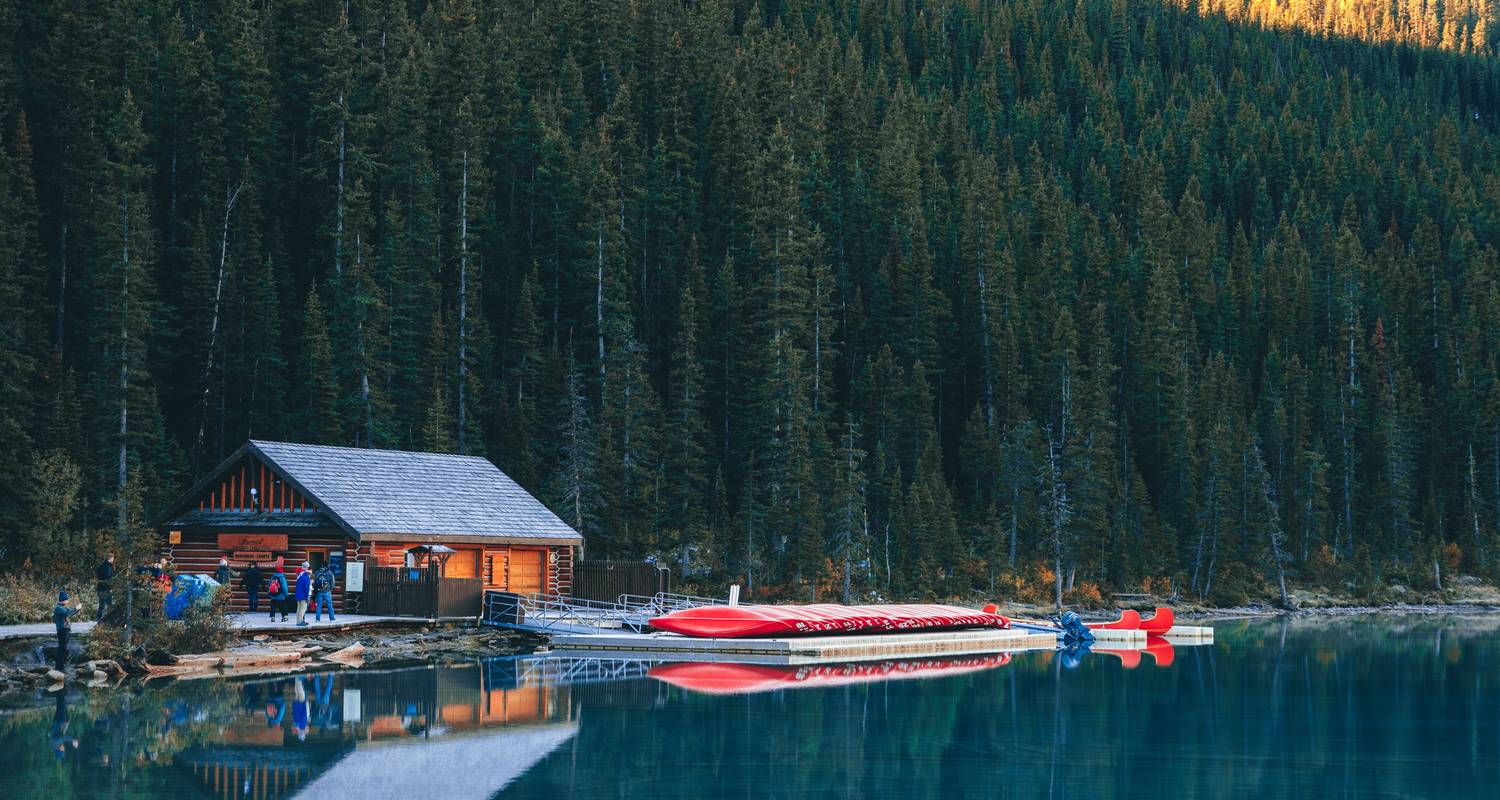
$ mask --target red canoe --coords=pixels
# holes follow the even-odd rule
[[[752,693],[789,688],[830,687],[887,680],[943,677],[983,671],[1010,663],[1010,654],[987,655],[948,659],[798,666],[781,666],[723,663],[675,663],[659,665],[649,671],[650,676],[676,687],[700,693],[719,695]]]
[[[1134,630],[1140,628],[1141,620],[1139,613],[1134,610],[1128,609],[1123,611],[1119,620],[1110,622],[1094,623],[1088,623],[1087,627],[1094,629],[1127,630]]]
[[[966,628],[1009,628],[1009,620],[999,614],[952,606],[922,604],[863,605],[812,604],[808,605],[704,606],[676,611],[650,620],[654,629],[695,637],[712,638],[768,637],[815,634],[871,633]]]
[[[1173,627],[1175,620],[1173,612],[1170,608],[1159,607],[1153,617],[1141,621],[1139,629],[1144,631],[1149,635],[1163,636]]]

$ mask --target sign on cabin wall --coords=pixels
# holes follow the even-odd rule
[[[169,544],[174,545],[182,543],[182,530],[171,530],[169,533]]]
[[[232,551],[284,551],[288,549],[288,537],[284,534],[235,534],[218,534],[218,549]]]
[[[232,555],[231,560],[235,562],[255,563],[271,561],[273,557],[269,551],[235,551]]]
[[[345,566],[345,592],[362,592],[363,584],[364,563],[359,561],[348,561]]]

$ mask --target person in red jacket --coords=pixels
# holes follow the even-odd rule
[[[270,614],[270,619],[274,621],[278,610],[281,615],[281,622],[287,622],[287,610],[288,584],[287,577],[283,571],[282,567],[278,564],[267,583]]]

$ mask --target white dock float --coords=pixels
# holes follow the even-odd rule
[[[1091,629],[1090,632],[1093,636],[1096,643],[1113,647],[1145,647],[1147,643],[1147,635],[1144,631],[1133,629],[1126,630],[1122,629]]]
[[[1055,649],[1057,639],[1053,634],[1011,630],[988,629],[957,631],[898,633],[857,636],[818,636],[751,639],[696,638],[666,633],[628,634],[556,634],[551,641],[556,654],[600,656],[670,661],[709,661],[787,665],[832,662],[844,662]]]
[[[1165,639],[1174,644],[1184,644],[1201,645],[1214,644],[1214,629],[1210,627],[1186,626],[1174,626],[1165,635]]]

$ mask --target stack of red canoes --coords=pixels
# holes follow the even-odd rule
[[[1011,655],[1003,653],[955,658],[844,664],[827,664],[800,666],[783,666],[725,663],[675,663],[659,665],[649,671],[650,676],[679,688],[701,693],[718,695],[751,693],[790,688],[828,687],[887,680],[953,676],[991,669],[1009,663]]]
[[[1159,607],[1152,617],[1143,619],[1136,610],[1127,610],[1123,611],[1119,620],[1101,623],[1088,623],[1088,627],[1092,629],[1113,630],[1142,630],[1149,635],[1163,636],[1173,627],[1175,620],[1171,608]]]
[[[969,628],[1009,628],[1009,619],[998,614],[953,606],[921,604],[861,605],[814,604],[795,606],[703,606],[676,611],[650,620],[654,629],[695,637],[714,638],[768,637],[813,634],[872,633]]]

